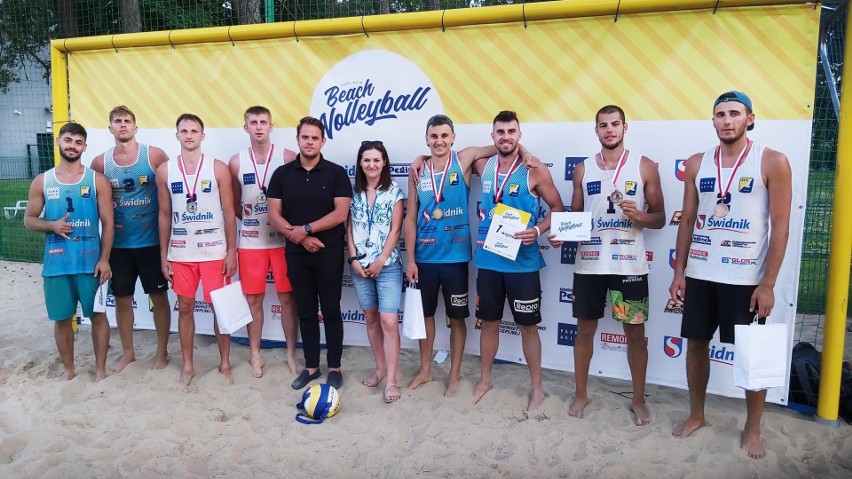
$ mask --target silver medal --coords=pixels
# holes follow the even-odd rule
[[[187,212],[192,213],[194,213],[193,214],[197,212],[198,206],[196,202],[188,202],[186,208]]]
[[[623,195],[620,191],[616,190],[611,193],[609,197],[611,202],[615,205],[620,205],[623,201]]]
[[[257,195],[256,202],[259,204],[265,204],[267,201],[267,196],[263,193],[261,193]]]
[[[729,207],[723,203],[719,203],[715,205],[714,210],[714,215],[719,218],[722,218],[726,216],[729,212]]]

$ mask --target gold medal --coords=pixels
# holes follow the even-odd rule
[[[444,215],[443,211],[439,208],[435,208],[432,213],[432,218],[436,220],[440,220]]]

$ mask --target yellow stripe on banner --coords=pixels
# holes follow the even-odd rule
[[[459,26],[441,31],[434,28],[336,36],[276,39],[79,51],[68,56],[72,117],[85,125],[107,126],[107,113],[116,104],[126,104],[136,111],[141,128],[171,128],[176,117],[185,110],[199,114],[210,127],[241,127],[244,108],[258,103],[270,107],[279,126],[292,126],[309,111],[315,87],[329,70],[348,56],[364,50],[386,50],[403,56],[419,67],[433,83],[448,115],[461,124],[489,123],[497,110],[514,108],[526,122],[565,122],[590,121],[600,105],[612,103],[624,106],[633,120],[708,119],[714,95],[729,89],[740,89],[750,93],[758,119],[811,119],[819,20],[819,10],[807,5],[724,8],[713,14],[710,9],[651,13],[628,13],[642,1],[624,2],[617,23],[611,16],[544,20],[513,23]]]

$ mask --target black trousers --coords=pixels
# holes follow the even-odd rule
[[[320,334],[318,313],[321,308],[327,347],[327,362],[329,368],[340,368],[344,333],[340,307],[343,271],[343,251],[342,247],[324,248],[315,253],[287,251],[286,256],[288,276],[292,286],[299,320],[305,360],[307,368],[318,368],[320,363]]]

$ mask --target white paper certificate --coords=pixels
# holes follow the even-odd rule
[[[483,249],[490,252],[514,261],[516,259],[522,240],[514,238],[515,233],[526,230],[531,214],[518,209],[512,208],[500,203],[495,208],[491,223],[483,245]]]
[[[592,217],[591,212],[551,212],[551,232],[556,235],[554,239],[561,241],[586,241],[591,239],[591,225]]]

